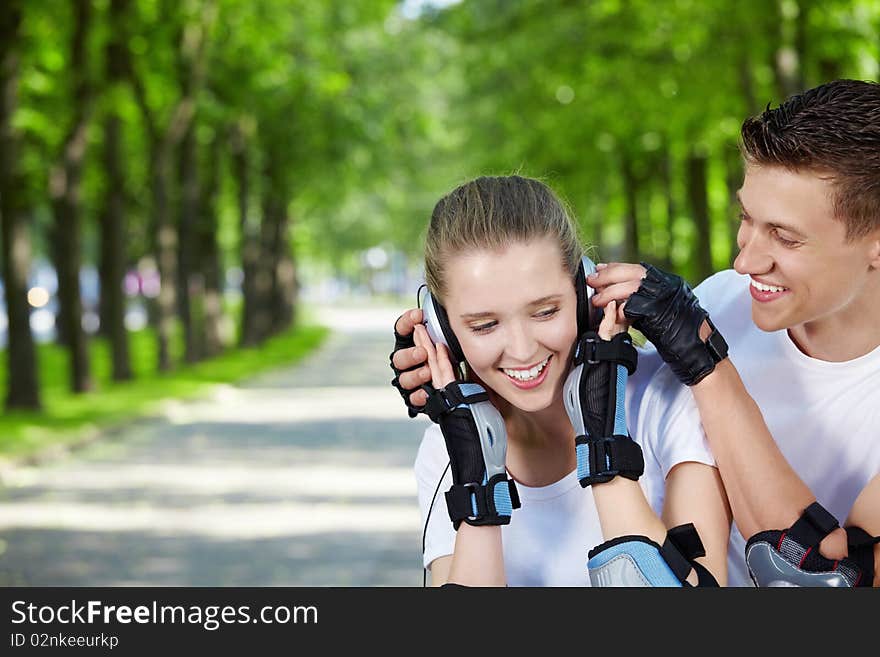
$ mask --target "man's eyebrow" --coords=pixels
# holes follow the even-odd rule
[[[806,235],[798,229],[790,225],[776,221],[760,222],[764,223],[771,228],[781,229],[794,234],[805,239]],[[753,221],[752,215],[749,212],[742,200],[740,191],[736,191],[736,196],[737,200],[742,210],[744,215]]]
[[[486,312],[470,313],[460,315],[461,319],[466,320],[481,319],[494,316],[495,313],[484,311]],[[542,297],[527,304],[527,305],[532,307],[552,301],[556,301],[560,299],[562,295],[556,294]]]

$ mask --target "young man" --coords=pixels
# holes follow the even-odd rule
[[[713,373],[685,388],[668,368],[661,368],[635,403],[633,435],[642,443],[647,467],[660,468],[663,477],[645,477],[646,482],[661,480],[678,464],[690,461],[717,464],[735,516],[729,551],[730,585],[758,584],[848,586],[878,584],[880,515],[880,84],[841,79],[804,92],[744,123],[742,132],[746,171],[738,197],[742,208],[735,268],[712,276],[695,289],[696,296],[729,346],[729,360],[720,359]],[[600,291],[593,298],[597,305],[628,298],[641,284],[647,270],[638,265],[610,264],[589,283]],[[659,351],[675,332],[661,321],[654,327]],[[657,509],[668,491],[651,490],[648,496]],[[631,298],[624,312],[639,323]],[[743,385],[750,395],[725,394]],[[847,532],[835,528],[837,519],[846,520]],[[648,284],[664,286],[649,273]]]

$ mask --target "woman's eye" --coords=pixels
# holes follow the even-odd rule
[[[540,311],[536,316],[541,317],[549,317],[555,314],[559,311],[559,307],[550,308],[545,310]]]
[[[472,332],[477,333],[484,333],[494,327],[497,322],[492,322],[481,325],[469,327]]]

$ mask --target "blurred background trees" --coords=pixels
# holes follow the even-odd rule
[[[155,336],[155,370],[164,371],[212,357],[236,345],[255,346],[294,324],[301,300],[349,292],[413,295],[420,269],[421,241],[433,204],[443,192],[473,175],[519,172],[544,178],[568,199],[599,259],[651,260],[685,274],[693,283],[728,265],[735,252],[735,193],[743,175],[736,142],[742,119],[801,90],[837,77],[877,79],[880,48],[880,0],[774,0],[770,2],[609,0],[319,1],[279,0],[7,0],[0,9],[0,203],[2,226],[2,336],[5,349],[6,409],[41,407],[35,340],[55,340],[67,350],[69,389],[80,393],[94,387],[89,344],[98,335],[109,341],[114,381],[132,378],[129,335],[143,328]]]

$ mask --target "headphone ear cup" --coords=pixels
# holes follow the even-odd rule
[[[446,346],[448,347],[453,366],[456,367],[465,360],[461,347],[456,336],[451,328],[446,310],[440,303],[434,303],[437,316],[445,341]]]
[[[601,321],[602,311],[592,305],[591,300],[594,290],[586,284],[586,277],[597,271],[595,264],[589,257],[583,256],[579,264],[576,276],[574,281],[577,300],[577,314],[578,336],[588,331],[597,329]]]
[[[463,352],[455,335],[451,328],[445,308],[432,297],[428,291],[425,296],[422,306],[424,319],[429,335],[435,344],[442,343],[447,347],[452,365],[456,368],[464,359]]]

